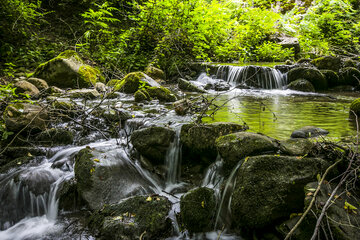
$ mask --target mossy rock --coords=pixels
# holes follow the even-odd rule
[[[168,218],[168,214],[171,208],[171,203],[167,198],[159,196],[152,197],[144,196],[136,196],[125,200],[117,204],[106,205],[100,210],[94,213],[89,220],[89,225],[92,230],[98,229],[100,239],[130,240],[133,239],[164,239],[171,236],[172,232],[171,220]]]
[[[224,162],[223,167],[225,175],[229,175],[232,169],[236,166],[239,161],[248,156],[255,155],[259,155],[267,152],[271,152],[275,153],[278,149],[277,143],[272,139],[264,135],[248,132],[239,132],[230,134],[220,137],[216,140],[216,146],[220,155]]]
[[[152,78],[156,80],[158,79],[163,80],[165,80],[165,75],[164,71],[163,71],[160,69],[153,66],[148,66],[145,71],[146,74]]]
[[[183,160],[186,162],[194,162],[204,164],[209,164],[215,161],[217,155],[217,151],[215,143],[216,139],[222,136],[233,133],[247,130],[247,127],[239,124],[233,123],[223,123],[219,123],[205,124],[197,125],[199,124],[184,124],[181,129],[180,138],[182,145]]]
[[[213,189],[210,189],[205,187],[201,187],[192,190],[183,195],[180,200],[180,215],[183,223],[185,227],[190,233],[207,232],[212,230],[213,228],[216,210],[216,201]]]
[[[350,116],[354,116],[354,112],[359,118],[360,116],[360,98],[355,99],[351,104],[350,107]]]
[[[47,129],[47,130],[42,132],[38,135],[36,136],[35,140],[43,145],[51,146],[58,145],[65,145],[72,144],[73,142],[74,137],[72,132],[68,130],[64,129],[60,129],[52,128],[51,129]]]
[[[350,59],[345,59],[343,62],[343,67],[345,68],[350,67],[357,68],[357,67],[359,63],[360,62]]]
[[[157,99],[161,102],[175,102],[177,99],[175,95],[171,93],[172,92],[168,89],[160,86],[161,87],[150,87],[145,90],[149,93],[149,94],[151,98],[155,98]]]
[[[308,80],[304,79],[299,79],[290,83],[287,87],[289,89],[298,91],[309,92],[315,92],[315,89],[313,85]]]
[[[41,91],[46,89],[49,88],[49,87],[46,81],[42,79],[36,78],[30,78],[28,79],[27,80],[27,81],[35,86]]]
[[[7,106],[3,114],[3,118],[7,129],[9,131],[17,132],[27,127],[26,131],[30,130],[33,131],[41,131],[45,130],[47,123],[49,117],[47,111],[38,105],[26,103],[14,103],[16,104],[11,104]]]
[[[180,78],[178,80],[178,86],[180,90],[190,92],[195,92],[204,93],[207,92],[203,90],[196,86],[190,82],[184,79]]]
[[[314,146],[314,144],[310,141],[307,139],[300,138],[296,138],[294,139],[289,139],[281,141],[280,142],[280,148],[281,152],[287,155],[299,156],[303,156],[307,155]]]
[[[351,67],[346,67],[348,68],[344,68],[340,69],[339,76],[341,84],[342,85],[346,85],[355,86],[355,87],[359,86],[360,76],[360,72],[358,69]]]
[[[134,95],[135,101],[137,102],[148,101],[152,100],[152,99],[147,90],[145,89],[141,89],[137,91],[136,91]]]
[[[132,117],[131,113],[126,110],[122,109],[108,109],[107,107],[105,108],[101,108],[92,112],[92,113],[94,116],[103,118],[106,122],[111,123],[116,123],[123,122],[127,120],[132,118]]]
[[[303,189],[308,182],[316,180],[318,174],[323,174],[326,169],[330,164],[324,160],[319,158],[300,158],[287,156],[267,155],[263,155],[248,158],[237,171],[235,179],[236,183],[233,192],[231,204],[232,221],[234,229],[239,229],[243,227],[250,229],[260,229],[273,224],[278,221],[288,218],[291,213],[298,212],[302,212],[304,205],[304,198]]]
[[[323,74],[328,84],[329,89],[330,88],[335,87],[340,85],[342,83],[339,80],[339,76],[335,71],[329,70],[321,70],[320,72]]]
[[[92,160],[93,156],[92,152],[90,148],[84,148],[76,154],[75,159],[75,164],[74,168],[75,178],[77,182],[77,186],[79,193],[81,193],[85,192],[90,188],[92,187],[93,181],[91,177],[93,172],[93,170],[95,167],[95,162]]]
[[[118,79],[112,79],[106,83],[106,86],[110,87],[114,87],[122,81]]]
[[[56,86],[62,88],[80,88],[93,86],[99,81],[104,83],[104,78],[99,70],[83,63],[78,55],[72,51],[66,51],[55,58],[52,59],[45,63],[39,65],[35,71],[33,77],[44,79],[49,85]]]
[[[176,133],[172,130],[164,127],[153,126],[153,127],[146,128],[134,131],[131,136],[131,141],[133,145],[140,153],[151,161],[154,165],[163,164],[165,161],[166,153],[171,143],[174,139]]]
[[[306,126],[292,132],[291,137],[292,138],[309,138],[316,137],[329,134],[329,133],[327,130],[313,126]]]
[[[75,89],[67,92],[70,98],[78,98],[91,99],[95,99],[99,97],[100,97],[100,93],[95,89]]]
[[[36,86],[29,82],[24,80],[21,80],[14,83],[14,87],[16,87],[15,93],[18,94],[23,94],[28,95],[32,97],[37,96],[40,92],[38,88]]]
[[[160,85],[154,80],[142,72],[134,72],[127,74],[121,81],[121,82],[116,84],[114,88],[115,91],[118,91],[130,94],[133,94],[142,87],[159,87]]]
[[[313,68],[303,67],[298,67],[290,70],[288,74],[288,82],[290,83],[299,79],[305,79],[312,83],[313,87],[314,85],[315,90],[326,90],[328,86],[328,85],[324,76],[319,70]]]
[[[66,211],[73,211],[80,210],[84,205],[85,207],[85,202],[82,198],[77,189],[77,183],[75,180],[75,178],[71,178],[70,180],[64,182],[61,186],[58,193],[59,195],[59,208]]]
[[[325,57],[320,57],[315,59],[310,62],[319,69],[332,70],[336,72],[339,71],[339,70],[341,66],[341,59],[337,57],[329,56],[323,56]]]
[[[192,102],[188,99],[182,99],[173,103],[174,108],[177,115],[183,116],[187,114],[187,113],[190,109],[192,105]]]

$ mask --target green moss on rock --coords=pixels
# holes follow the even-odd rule
[[[112,79],[106,83],[106,86],[110,87],[114,87],[122,81],[118,79]]]
[[[168,89],[160,86],[161,87],[150,87],[145,90],[149,93],[150,97],[158,99],[161,102],[173,102],[177,100],[175,95],[171,93],[172,92]]]
[[[95,163],[92,159],[93,155],[90,148],[84,148],[76,154],[75,159],[75,166],[74,168],[75,178],[77,182],[77,187],[80,194],[82,194],[88,190],[92,186],[93,182],[91,176],[93,173],[95,167]]]
[[[330,88],[335,87],[340,85],[342,83],[339,80],[339,76],[335,71],[329,70],[320,70],[320,71],[324,76],[328,84],[329,89]]]
[[[341,65],[341,59],[337,57],[329,56],[323,56],[325,57],[320,57],[315,59],[311,61],[311,64],[315,65],[318,69],[322,69],[329,70],[337,71],[340,69]]]
[[[148,66],[145,71],[146,74],[152,78],[156,80],[158,79],[162,80],[165,80],[165,73],[160,69],[153,66]]]
[[[303,79],[299,79],[290,83],[287,87],[289,89],[298,91],[309,92],[315,92],[315,89],[313,85],[307,80]]]
[[[181,197],[180,204],[180,213],[182,221],[185,227],[189,232],[193,233],[202,232],[206,232],[212,230],[214,222],[216,210],[216,200],[214,194],[214,190],[204,187],[191,190]]]
[[[351,67],[346,67],[348,68],[344,68],[340,69],[339,76],[341,84],[342,85],[358,86],[359,86],[360,76],[360,72],[358,69]]]
[[[136,91],[134,95],[134,96],[136,102],[149,101],[152,99],[149,94],[147,90],[143,89]]]
[[[315,90],[326,90],[328,86],[328,85],[324,76],[319,70],[313,68],[303,67],[297,67],[299,68],[294,68],[289,71],[288,76],[288,82],[290,83],[299,79],[305,79],[312,83],[313,87],[314,85]]]
[[[350,116],[352,115],[353,117],[354,112],[359,118],[360,116],[360,98],[359,98],[355,100],[351,103],[350,108]]]

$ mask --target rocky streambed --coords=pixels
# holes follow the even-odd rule
[[[318,192],[310,213],[293,234],[292,239],[310,239],[318,216],[328,197],[339,181],[339,177],[348,167],[349,157],[358,161],[354,146],[356,127],[349,119],[349,105],[356,98],[355,83],[349,80],[354,74],[346,75],[342,69],[350,63],[355,64],[351,69],[355,74],[356,62],[343,61],[335,70],[332,65],[319,64],[331,58],[289,66],[285,65],[270,69],[252,66],[242,69],[218,68],[212,76],[202,75],[198,78],[179,79],[177,83],[168,82],[160,69],[150,67],[144,72],[130,73],[122,79],[105,82],[99,71],[87,65],[73,52],[69,51],[39,66],[32,77],[18,79],[14,83],[18,91],[30,95],[33,101],[12,103],[7,106],[2,115],[7,131],[14,133],[1,142],[0,183],[0,239],[7,239],[269,239],[283,239],[310,204],[321,177],[332,164],[339,162],[327,174]],[[326,226],[320,233],[321,240],[330,234],[335,239],[359,239],[358,184],[352,176],[351,185],[342,185],[338,190],[332,204],[327,211]],[[319,91],[349,83],[351,93],[341,94],[332,92],[310,93],[284,89],[297,79],[304,79],[308,89]],[[321,68],[329,68],[341,78],[327,77]],[[262,89],[274,85],[279,89]]]

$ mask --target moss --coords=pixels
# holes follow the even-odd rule
[[[56,57],[64,59],[69,59],[71,58],[81,63],[83,63],[83,62],[79,55],[75,51],[71,50],[67,50],[61,53]]]
[[[111,79],[111,80],[107,82],[106,86],[113,87],[114,87],[122,81],[118,79]]]
[[[288,82],[290,83],[299,79],[305,79],[312,83],[313,87],[314,85],[315,90],[326,90],[328,86],[328,85],[324,76],[319,70],[313,68],[303,67],[297,67],[299,68],[294,68],[289,71],[288,76]]]
[[[103,76],[101,74],[100,70],[97,69],[93,67],[86,65],[82,65],[79,69],[79,73],[81,80],[87,83],[89,82],[94,86],[98,81],[103,82],[105,82],[105,80]]]
[[[175,95],[172,94],[170,90],[164,87],[150,87],[146,89],[146,90],[152,98],[156,98],[161,102],[173,102],[177,100]]]
[[[329,87],[334,87],[339,86],[340,82],[339,81],[339,76],[335,71],[329,70],[321,70],[320,72],[323,74],[327,82]]]
[[[150,66],[146,68],[145,73],[151,77],[151,78],[155,79],[159,79],[164,80],[165,78],[165,73],[160,69],[153,66]]]
[[[350,106],[350,116],[353,116],[353,112],[358,116],[360,116],[360,98],[358,98],[352,102]]]
[[[308,81],[304,79],[299,79],[290,83],[287,87],[289,89],[298,91],[309,92],[315,92],[315,89],[313,85]]]
[[[93,184],[92,177],[91,179],[92,174],[95,169],[95,165],[94,161],[90,160],[94,157],[93,156],[90,149],[89,148],[85,148],[80,151],[79,151],[75,157],[75,165],[74,170],[75,174],[75,178],[77,182],[77,187],[79,192],[81,193],[86,192],[86,190],[90,188]]]
[[[60,101],[57,100],[52,103],[52,107],[59,110],[71,110],[76,108],[75,104],[69,102],[61,101]]]
[[[122,79],[120,83],[116,84],[114,88],[116,92],[117,91],[123,92],[125,93],[132,94],[136,92],[139,88],[141,84],[140,80],[144,78],[144,73],[140,72],[134,72],[128,74]]]
[[[136,102],[149,101],[152,99],[147,91],[148,90],[142,89],[137,91],[136,91],[134,95],[135,99]]]
[[[68,130],[64,129],[58,129],[52,128],[42,132],[36,137],[36,141],[40,142],[43,144],[47,145],[60,144],[64,145],[71,144],[73,143],[73,139],[74,137],[72,132]]]
[[[360,71],[355,68],[351,67],[346,67],[348,68],[342,68],[339,73],[339,75],[340,81],[342,85],[358,86],[359,86],[360,76]]]
[[[323,69],[337,71],[339,70],[341,65],[341,61],[340,58],[335,57],[331,56],[323,56],[325,57],[320,57],[315,59],[311,61],[311,64],[315,65],[318,69]]]
[[[214,223],[216,202],[214,194],[214,190],[202,187],[192,190],[181,197],[180,204],[180,210],[181,218],[187,230],[189,230],[191,233],[211,231]]]

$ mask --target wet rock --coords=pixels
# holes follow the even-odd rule
[[[65,91],[55,86],[50,86],[52,87],[47,88],[44,93],[46,94],[53,95],[57,95],[65,93]]]
[[[339,78],[341,83],[343,83],[340,85],[348,85],[355,86],[355,87],[359,85],[360,77],[360,71],[355,68],[351,67],[346,67],[348,68],[344,68],[340,69],[339,74]]]
[[[24,103],[17,103],[11,104],[5,109],[3,116],[7,130],[9,131],[18,132],[24,128],[28,128],[26,130],[36,131],[40,131],[45,130],[46,126],[46,122],[48,118],[48,114],[46,110],[39,105]]]
[[[277,144],[274,139],[272,139],[264,135],[248,132],[239,132],[237,133],[229,134],[218,138],[216,141],[216,146],[220,155],[224,161],[223,167],[225,175],[229,175],[232,169],[236,166],[239,161],[248,156],[254,155],[258,155],[269,152],[277,152],[278,148]]]
[[[134,131],[131,136],[131,141],[134,147],[144,156],[149,159],[152,163],[157,164],[162,164],[165,162],[165,158],[167,150],[170,144],[174,139],[175,133],[173,130],[163,127],[158,127],[154,126],[151,127]]]
[[[282,47],[287,49],[291,49],[293,50],[295,55],[299,53],[300,53],[300,47],[299,40],[297,38],[291,37],[280,37],[279,40],[281,41],[277,43],[282,46]]]
[[[43,90],[47,89],[49,87],[46,81],[42,79],[36,78],[30,78],[28,79],[27,80],[27,81],[37,87],[40,91]]]
[[[309,58],[302,58],[298,60],[297,63],[300,64],[308,64],[313,60]]]
[[[181,78],[179,78],[178,81],[178,86],[180,90],[190,92],[195,92],[204,93],[207,92],[199,88],[193,84],[191,82]]]
[[[157,99],[161,102],[172,102],[176,101],[176,96],[173,94],[172,94],[170,90],[164,87],[149,87],[149,88],[138,90],[134,95],[136,103],[137,102],[146,101],[144,100],[149,101],[153,99]]]
[[[193,103],[189,100],[187,99],[183,99],[178,101],[177,101],[173,104],[176,114],[182,116],[186,115],[191,108],[192,104]]]
[[[359,62],[351,59],[344,59],[343,63],[343,67],[345,68],[350,67],[357,68]]]
[[[94,149],[86,148],[78,152],[75,158],[75,165],[74,170],[77,183],[77,190],[88,206],[92,209],[99,209],[105,204],[117,203],[124,198],[136,195],[141,195],[153,192],[152,188],[155,187],[149,180],[138,171],[136,166],[129,158],[123,149],[119,149],[114,142],[114,144],[110,146],[106,146]]]
[[[263,155],[259,156],[251,157],[239,168],[235,178],[236,184],[233,192],[231,204],[232,219],[235,229],[243,227],[253,229],[267,227],[275,222],[287,217],[292,213],[302,211],[304,198],[303,189],[307,182],[315,180],[318,173],[322,173],[330,164],[324,160],[317,158],[300,158],[285,156]]]
[[[182,221],[186,229],[191,233],[204,232],[211,231],[213,228],[216,210],[216,201],[213,189],[210,189],[205,187],[201,187],[192,190],[188,192],[181,197],[180,204],[180,213]]]
[[[323,56],[325,57],[320,57],[315,59],[310,62],[319,69],[330,70],[332,70],[336,72],[339,71],[339,70],[341,66],[341,59],[337,57],[329,56]]]
[[[72,90],[68,91],[69,97],[72,98],[78,98],[91,99],[95,99],[99,97],[101,97],[100,96],[99,92],[95,89],[74,89],[76,90]]]
[[[331,232],[332,239],[346,240],[360,239],[358,231],[360,217],[356,210],[352,210],[348,208],[349,204],[355,208],[359,208],[359,199],[352,194],[339,194],[343,192],[349,192],[341,188],[338,191],[337,197],[332,200],[332,202],[326,212],[326,216],[324,220],[327,222],[326,233],[329,237]],[[298,240],[305,240],[310,239],[313,234],[314,228],[316,224],[316,219],[313,214],[308,214],[304,219],[292,236],[291,239]],[[323,206],[328,199],[335,187],[326,182],[321,185],[320,191],[317,196],[311,212],[312,212],[318,216],[323,208],[317,206]],[[313,197],[312,196],[315,190],[318,186],[318,182],[307,183],[304,189],[305,191],[305,205],[304,209],[308,207]],[[300,215],[283,223],[276,229],[285,236],[293,227],[299,219]],[[320,239],[326,238],[325,237],[322,230],[320,230]]]
[[[35,71],[33,76],[37,78],[44,79],[50,85],[56,86],[62,88],[80,88],[89,87],[95,85],[97,81],[104,82],[104,78],[101,74],[99,70],[83,63],[83,62],[76,52],[69,50],[67,50],[55,58],[45,63],[39,65]]]
[[[287,87],[289,89],[298,91],[309,92],[315,92],[315,89],[313,85],[308,80],[304,79],[299,79],[290,83]]]
[[[150,65],[146,68],[145,73],[152,78],[156,80],[165,80],[165,73],[160,69]]]
[[[106,86],[110,87],[114,87],[122,81],[118,79],[111,79],[111,80],[107,82]]]
[[[93,112],[92,114],[97,117],[100,117],[104,119],[108,122],[110,123],[115,122],[119,122],[119,121],[123,122],[127,120],[132,118],[132,116],[130,112],[126,110],[122,109],[114,109],[102,108],[104,109],[99,109]]]
[[[29,82],[24,80],[22,80],[14,83],[14,87],[16,87],[16,91],[15,89],[16,94],[23,93],[21,94],[26,94],[32,97],[36,96],[40,93],[39,89]]]
[[[121,81],[121,82],[116,84],[114,88],[115,91],[118,91],[130,94],[134,94],[137,90],[143,86],[144,87],[160,87],[160,86],[157,82],[147,75],[141,72],[134,72],[126,75]]]
[[[5,149],[7,150],[3,153],[4,155],[13,159],[22,157],[27,156],[42,156],[46,154],[46,150],[42,148],[30,146],[11,146]]]
[[[293,132],[291,135],[291,138],[307,138],[316,137],[322,135],[327,135],[329,132],[326,130],[312,126],[306,126],[302,128],[294,131]]]
[[[307,139],[301,138],[296,138],[294,139],[289,139],[281,141],[280,142],[280,148],[281,152],[287,155],[300,156],[304,156],[308,154],[313,147],[314,145],[312,142]]]
[[[295,65],[276,65],[274,68],[278,70],[282,73],[283,73],[283,74],[288,72],[292,69],[299,66]]]
[[[321,70],[320,72],[323,74],[328,84],[328,87],[334,87],[339,85],[342,83],[339,81],[339,77],[337,73],[331,70]]]
[[[213,123],[211,124],[204,124],[200,125],[196,124],[184,124],[181,129],[180,138],[182,145],[183,160],[190,162],[194,161],[198,163],[202,162],[206,164],[210,164],[211,162],[215,161],[217,155],[217,151],[215,143],[216,139],[221,136],[236,132],[245,131],[247,127],[239,124],[231,123]]]
[[[171,204],[169,200],[164,197],[156,196],[151,197],[143,196],[137,196],[125,200],[120,203],[106,206],[94,214],[90,218],[90,229],[97,229],[99,234],[100,239],[132,240],[133,239],[164,239],[172,235],[172,230],[171,221],[168,217],[169,210],[171,209]]]
[[[106,86],[105,84],[101,82],[97,82],[94,87],[95,89],[96,90],[101,93],[102,93],[106,92],[107,88],[106,90]]]
[[[218,82],[214,85],[214,90],[217,91],[226,91],[230,89],[231,85],[225,82],[220,81]]]
[[[86,204],[85,202],[79,194],[77,190],[77,185],[74,177],[69,180],[64,182],[60,188],[59,193],[59,208],[64,210],[67,211],[72,211],[79,210]]]
[[[68,130],[64,129],[56,128],[52,128],[51,129],[47,129],[47,130],[42,132],[38,135],[36,136],[35,141],[39,142],[40,144],[49,146],[60,145],[65,145],[72,144],[73,142],[74,137],[72,132]]]
[[[339,93],[337,92],[353,92],[356,88],[352,86],[346,85],[341,85],[330,89],[331,91]]]
[[[298,68],[291,69],[288,74],[288,82],[290,83],[299,79],[305,79],[312,83],[313,87],[314,85],[315,90],[326,90],[328,86],[325,78],[323,74],[318,70],[313,68],[305,67],[296,67]]]

